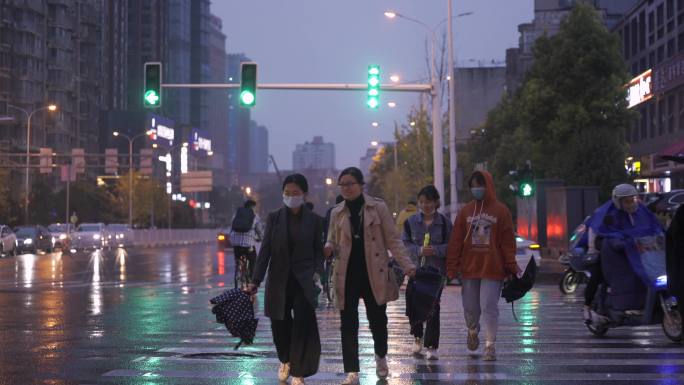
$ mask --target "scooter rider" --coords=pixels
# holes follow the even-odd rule
[[[626,225],[630,227],[634,226],[634,219],[633,215],[638,208],[638,191],[632,184],[620,184],[613,189],[611,199],[613,205],[619,210],[616,214],[622,218],[617,218],[613,215],[605,215],[600,223],[600,229],[604,230],[609,227]],[[587,266],[587,271],[591,274],[584,293],[585,299],[583,310],[583,316],[586,323],[590,323],[592,319],[591,305],[593,301],[599,286],[604,281],[600,258],[596,262]],[[600,230],[595,227],[598,224],[591,218],[589,220],[588,231],[577,246],[584,248],[589,253],[595,252],[601,249],[601,241],[604,238],[597,234]]]

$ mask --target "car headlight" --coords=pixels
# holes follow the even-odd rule
[[[119,234],[119,236],[118,234],[119,238],[123,239],[124,238],[124,234]]]
[[[26,239],[23,242],[24,245],[31,245],[33,242],[34,241],[30,238]]]
[[[99,240],[101,237],[101,235],[99,234],[94,234],[93,237],[94,240]]]
[[[67,238],[66,234],[61,234],[59,237],[60,240],[65,240]]]
[[[225,240],[225,236],[223,234],[219,234],[218,236],[218,240],[220,241],[224,241]]]
[[[662,287],[667,286],[667,275],[660,275],[656,280],[656,284],[654,284],[658,287]]]

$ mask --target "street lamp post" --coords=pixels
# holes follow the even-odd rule
[[[27,121],[26,148],[26,164],[25,187],[25,216],[24,220],[27,225],[29,221],[29,204],[30,186],[29,182],[30,168],[30,145],[31,123],[31,119],[35,113],[44,110],[55,111],[57,110],[57,106],[53,104],[36,109],[30,112],[22,108],[9,104],[8,103],[8,107],[22,112],[26,115]]]
[[[118,137],[123,137],[129,141],[129,226],[132,230],[133,226],[133,177],[132,173],[133,169],[133,144],[135,140],[139,138],[147,135],[147,132],[143,133],[130,137],[117,131],[113,131],[113,136]]]
[[[429,27],[426,23],[398,13],[393,11],[388,11],[383,14],[388,18],[393,19],[397,17],[413,22],[422,26],[428,32],[431,37],[431,58],[430,62],[431,82],[432,88],[431,95],[432,101],[433,155],[434,184],[440,195],[444,196],[443,139],[441,112],[441,80],[437,74],[436,65],[436,31],[437,27],[446,21],[449,26],[449,78],[450,90],[453,96],[453,84],[454,80],[453,67],[453,44],[451,31],[452,27],[451,0],[448,0],[449,4],[448,8],[449,14],[447,19],[443,20],[433,28]],[[455,181],[455,175],[453,175],[456,166],[455,141],[455,112],[453,106],[453,101],[450,100],[450,169],[454,169],[450,178],[452,210],[453,213],[456,198]],[[472,12],[460,13],[456,17],[466,16],[472,14]]]

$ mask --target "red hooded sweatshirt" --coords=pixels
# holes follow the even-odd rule
[[[463,279],[480,279],[503,280],[509,275],[520,272],[516,261],[516,243],[511,213],[508,208],[497,200],[492,175],[486,171],[476,171],[484,175],[486,192],[484,200],[480,201],[474,200],[465,205],[460,211],[455,221],[448,246],[446,260],[448,277],[453,278],[460,272]]]

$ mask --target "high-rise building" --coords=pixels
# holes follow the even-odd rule
[[[335,147],[333,143],[325,143],[322,136],[314,136],[313,141],[302,144],[297,144],[294,152],[293,153],[293,170],[299,170],[315,169],[322,170],[335,169]]]
[[[58,112],[49,115],[44,111],[32,118],[32,146],[49,146],[59,152],[67,152],[73,147],[83,147],[88,152],[97,149],[97,134],[101,84],[101,21],[103,13],[102,3],[82,0],[65,0],[61,1],[3,1],[0,5],[0,104],[1,114],[14,116],[16,120],[0,131],[0,140],[4,140],[6,146],[25,146],[26,117],[23,113],[7,106],[12,105],[30,112],[52,103],[58,105]]]
[[[191,44],[191,2],[184,0],[169,0],[168,56],[168,62],[163,71],[164,82],[173,83],[191,83],[191,63],[192,59]],[[164,98],[162,102],[168,115],[178,124],[191,124],[191,105],[190,101],[191,95],[189,89],[165,89],[163,92]]]
[[[105,0],[103,4],[102,43],[102,77],[103,85],[101,95],[101,110],[126,110],[128,105],[129,73],[128,62],[128,47],[129,10],[127,1]]]
[[[488,67],[455,68],[456,85],[455,89],[456,113],[456,141],[461,142],[469,139],[474,132],[485,123],[488,112],[499,103],[506,87],[506,67]]]
[[[269,145],[268,132],[266,126],[260,125],[256,121],[251,121],[250,125],[249,140],[249,172],[253,174],[256,173],[264,173],[268,172]]]
[[[216,165],[214,179],[216,185],[229,186],[228,171],[226,163],[228,148],[228,91],[224,90],[206,90],[205,93],[207,95],[209,108],[208,125],[207,130],[211,138],[213,145],[213,163]],[[216,83],[222,83],[226,82],[225,76],[226,72],[226,53],[225,49],[226,37],[222,30],[222,22],[220,18],[212,15],[210,19],[209,60],[210,75],[209,82]]]
[[[250,109],[240,107],[239,102],[239,88],[233,88],[228,91],[228,143],[227,166],[228,170],[231,175],[231,184],[240,184],[240,177],[249,174],[249,145]],[[240,63],[251,61],[248,57],[241,53],[229,54],[226,57],[226,81],[229,83],[240,83]]]

